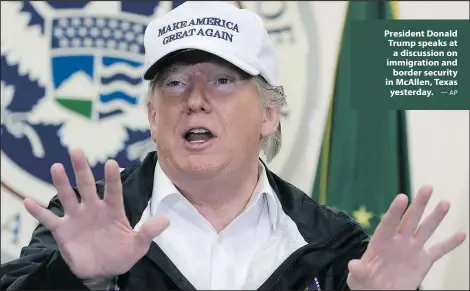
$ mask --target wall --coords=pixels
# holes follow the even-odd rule
[[[469,111],[409,111],[407,115],[409,122],[409,144],[413,195],[422,184],[431,184],[434,188],[434,194],[426,211],[426,216],[440,200],[447,199],[451,204],[451,209],[445,220],[430,240],[430,243],[436,242],[448,236],[457,231],[465,231],[468,235],[469,220]],[[319,145],[325,119],[328,98],[331,94],[332,82],[342,22],[346,6],[346,2],[333,2],[319,1],[311,3],[316,21],[316,26],[321,52],[320,72],[319,93],[321,100],[313,113],[309,145],[303,160],[298,166],[298,170],[290,180],[305,191],[310,192],[314,177],[313,172],[316,167]],[[434,265],[423,283],[423,289],[452,289],[469,290],[469,238],[463,245]],[[399,18],[406,19],[469,19],[469,3],[456,1],[398,1]]]

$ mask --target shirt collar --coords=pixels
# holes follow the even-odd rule
[[[156,215],[158,208],[158,206],[162,203],[174,204],[184,197],[179,191],[162,169],[158,160],[157,161],[154,173],[153,191],[150,203],[151,209],[150,209],[152,216]],[[278,198],[271,186],[268,179],[265,166],[259,161],[259,168],[260,172],[259,179],[249,203],[248,203],[247,208],[258,202],[261,199],[266,199],[270,220],[273,230],[275,230],[280,219],[279,215],[281,214],[281,207],[282,207]]]
[[[260,172],[259,179],[249,203],[248,203],[247,207],[249,207],[255,203],[260,199],[266,199],[267,204],[269,213],[270,220],[273,230],[276,230],[277,224],[279,219],[278,218],[280,203],[277,196],[271,186],[268,179],[265,166],[259,160],[259,170]]]
[[[161,168],[160,164],[157,159],[154,176],[153,191],[151,200],[152,202],[152,215],[156,212],[158,205],[165,201],[172,202],[176,202],[179,198],[183,198],[182,194],[178,190]]]

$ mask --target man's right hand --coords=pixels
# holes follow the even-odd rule
[[[153,217],[140,227],[139,232],[134,232],[125,214],[119,167],[116,161],[112,160],[107,161],[105,165],[105,188],[103,200],[98,197],[94,178],[85,156],[81,150],[73,150],[70,155],[81,200],[80,202],[71,186],[62,164],[54,164],[51,168],[52,177],[58,193],[58,197],[64,209],[64,216],[60,217],[39,205],[31,199],[25,199],[24,203],[25,209],[42,224],[50,230],[57,243],[61,255],[73,273],[80,279],[111,278],[127,272],[139,260],[146,254],[153,239],[161,233],[170,223],[167,217]]]

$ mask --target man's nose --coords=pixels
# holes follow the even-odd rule
[[[185,113],[188,114],[196,112],[201,112],[210,113],[212,110],[210,103],[207,97],[207,86],[202,80],[198,80],[194,82],[189,91],[187,100],[185,108]]]

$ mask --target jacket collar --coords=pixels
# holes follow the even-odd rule
[[[321,243],[326,239],[330,238],[332,232],[340,231],[345,225],[336,223],[342,214],[336,212],[324,206],[320,205],[299,189],[282,179],[267,168],[265,163],[260,159],[265,167],[267,178],[271,187],[278,198],[281,205],[279,208],[295,222],[300,232],[307,242],[311,244]],[[152,196],[154,176],[155,169],[158,157],[157,153],[154,151],[148,154],[140,166],[130,167],[122,171],[121,175],[123,183],[123,193],[124,197],[126,214],[133,229],[139,221]]]
[[[123,195],[126,215],[133,229],[137,223],[138,223],[152,195],[154,171],[157,160],[157,152],[149,152],[140,166],[131,167],[124,169],[121,173],[121,177],[123,184]]]
[[[281,213],[282,211],[280,203],[275,193],[270,185],[267,175],[267,168],[263,163],[259,162],[260,175],[256,187],[247,207],[259,202],[259,199],[266,199],[267,204],[269,211],[269,218],[273,230],[276,230],[278,224],[281,219]],[[154,171],[152,195],[150,199],[150,211],[154,216],[158,207],[164,200],[171,204],[175,203],[181,199],[185,199],[183,196],[162,169],[158,161],[157,162]]]
[[[158,158],[158,153],[154,151],[148,153],[140,166],[125,168],[121,173],[123,185],[123,192],[126,215],[128,218],[133,229],[140,220],[141,216],[148,204],[152,196],[155,170]],[[275,194],[279,199],[281,198],[279,190],[275,183],[271,172],[267,167],[265,163],[260,159],[261,162],[265,169],[265,173],[268,181]],[[278,213],[274,214],[278,217]],[[282,206],[282,200],[280,200],[281,204]]]

